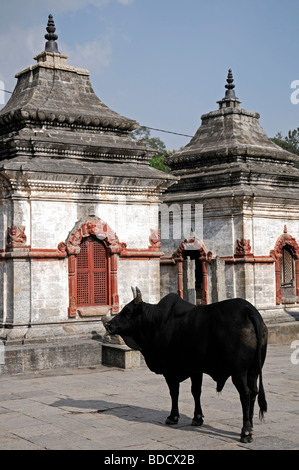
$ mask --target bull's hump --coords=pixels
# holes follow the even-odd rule
[[[164,297],[163,298],[160,302],[178,302],[181,298],[178,294],[174,293],[170,293],[168,294]]]

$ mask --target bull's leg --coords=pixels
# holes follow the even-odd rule
[[[180,385],[178,381],[170,377],[166,376],[164,376],[166,381],[168,385],[172,403],[170,415],[166,418],[165,424],[169,425],[173,425],[178,423],[179,417],[178,401],[179,395],[179,387]]]
[[[254,408],[256,397],[258,393],[258,385],[257,387],[258,374],[253,372],[249,374],[248,375],[248,386],[250,390],[250,403],[249,418],[252,429],[253,429],[253,424]]]
[[[247,373],[237,375],[233,375],[232,380],[237,389],[239,393],[242,407],[243,415],[243,426],[241,432],[241,439],[240,437],[241,442],[247,443],[252,442],[252,426],[250,420],[250,402],[251,396],[249,388],[247,382]]]
[[[202,412],[200,399],[201,393],[202,381],[203,375],[201,372],[200,374],[194,375],[191,376],[191,390],[194,400],[195,404],[194,415],[191,425],[194,426],[201,426],[203,423],[203,417],[204,417]]]

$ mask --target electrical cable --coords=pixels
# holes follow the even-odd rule
[[[175,135],[187,137],[192,138],[193,136],[181,133],[174,132],[161,129],[156,128],[152,128],[148,126],[142,126],[148,129],[156,131],[170,134]],[[3,92],[12,94],[13,92],[7,90],[1,89],[0,90],[0,91],[4,91]]]

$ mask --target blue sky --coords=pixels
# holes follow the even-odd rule
[[[235,80],[237,98],[242,100],[241,107],[261,113],[260,123],[270,138],[280,131],[285,135],[289,130],[299,127],[299,104],[291,104],[291,82],[299,79],[298,41],[299,4],[298,0],[112,0],[25,0],[2,1],[0,19],[0,78],[4,83],[6,89],[12,91],[16,82],[14,75],[23,68],[34,63],[33,57],[44,50],[44,37],[48,14],[53,14],[57,29],[59,50],[69,55],[68,64],[89,69],[92,87],[103,102],[114,110],[137,121],[142,125],[190,135],[194,134],[201,123],[201,115],[218,108],[216,101],[224,97],[224,87],[228,69],[232,68]],[[153,136],[158,136],[165,142],[168,149],[177,149],[189,142],[189,138],[151,131]]]

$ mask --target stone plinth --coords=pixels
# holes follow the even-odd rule
[[[108,344],[102,344],[102,364],[106,366],[123,368],[126,369],[136,368],[140,367],[140,351],[135,351],[131,349],[124,345]]]

